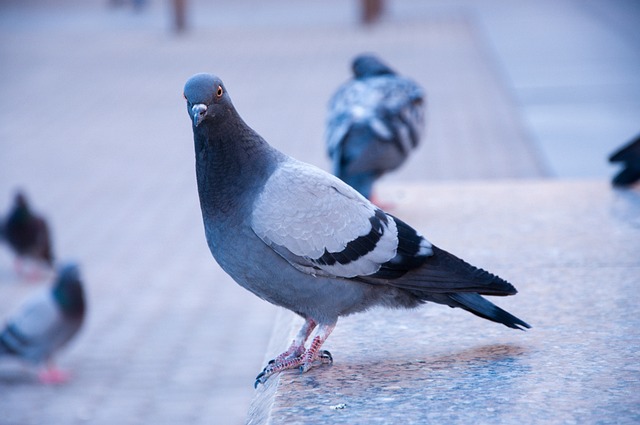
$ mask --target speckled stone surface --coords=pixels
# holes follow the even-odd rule
[[[335,364],[316,368],[303,375],[296,371],[283,372],[258,388],[247,419],[249,424],[419,424],[506,423],[585,424],[602,423],[631,424],[640,422],[640,365],[638,351],[640,343],[640,190],[613,191],[606,182],[584,181],[523,181],[518,182],[384,186],[381,198],[395,202],[394,213],[419,228],[432,242],[515,283],[520,292],[514,297],[491,299],[534,326],[527,332],[516,331],[478,318],[464,311],[431,304],[410,311],[374,310],[342,319],[324,347],[332,352]],[[284,310],[280,313],[266,359],[283,350],[302,321]]]

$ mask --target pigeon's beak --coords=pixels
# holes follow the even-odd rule
[[[207,111],[207,106],[203,104],[196,104],[191,108],[193,122],[196,127],[201,123],[205,116]]]

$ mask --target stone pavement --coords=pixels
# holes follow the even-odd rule
[[[497,424],[637,424],[640,420],[639,314],[640,244],[640,188],[630,191],[613,191],[605,181],[532,181],[470,182],[387,185],[381,195],[397,200],[396,215],[415,226],[435,244],[501,276],[515,285],[520,293],[510,298],[488,297],[533,326],[523,333],[483,320],[463,311],[430,304],[410,311],[377,309],[341,319],[323,347],[331,352],[335,363],[306,372],[288,371],[275,376],[257,389],[249,424]],[[281,314],[266,356],[270,358],[287,347],[302,321],[287,312]]]
[[[481,7],[470,1],[393,2],[380,25],[366,29],[356,26],[356,3],[334,0],[309,4],[279,0],[255,3],[248,0],[190,3],[191,30],[178,38],[169,32],[170,22],[164,2],[149,2],[147,10],[110,9],[99,0],[33,0],[2,2],[0,14],[0,211],[7,210],[14,187],[25,187],[35,206],[51,219],[59,259],[77,258],[83,267],[91,310],[82,334],[59,361],[75,375],[70,384],[53,388],[43,387],[14,365],[0,364],[0,424],[149,423],[243,423],[253,395],[252,380],[262,366],[277,310],[236,286],[215,264],[206,249],[196,193],[190,129],[181,94],[184,81],[195,72],[210,71],[223,77],[242,116],[271,143],[298,158],[327,168],[322,139],[325,105],[334,88],[347,78],[349,59],[360,50],[375,50],[402,72],[415,78],[427,88],[430,106],[426,142],[406,167],[386,180],[388,184],[436,180],[522,179],[579,174],[605,179],[613,170],[603,162],[606,155],[635,132],[638,79],[638,40],[632,36],[633,5],[622,2],[602,13],[593,12],[608,2],[589,0],[586,7],[571,1],[526,1],[522,10],[500,1],[488,1]],[[0,248],[0,317],[41,284],[26,284],[13,275],[10,255]],[[555,31],[580,29],[579,36],[545,40],[558,55],[581,52],[556,64],[537,39],[552,16]],[[471,239],[457,250],[461,255],[483,249],[489,241]],[[495,252],[487,249],[479,259],[489,267]],[[579,40],[596,29],[586,48]],[[526,29],[526,34],[515,37],[512,25]],[[607,68],[596,61],[605,52]],[[453,250],[457,247],[455,238],[445,245]],[[563,126],[566,110],[573,113]],[[534,50],[537,62],[525,54]]]

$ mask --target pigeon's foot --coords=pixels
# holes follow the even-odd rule
[[[14,269],[17,275],[26,282],[33,283],[39,282],[51,278],[54,270],[46,264],[28,259],[16,258],[14,261]]]
[[[394,210],[396,206],[394,203],[381,200],[381,199],[377,194],[373,193],[370,198],[370,202],[374,204],[376,206],[384,211],[390,211]]]
[[[50,367],[42,371],[37,375],[41,383],[50,385],[54,385],[61,384],[67,382],[70,378],[70,374],[54,367]]]
[[[303,373],[315,366],[319,364],[330,364],[334,361],[329,351],[320,349],[322,345],[329,335],[335,326],[335,324],[329,325],[321,325],[319,329],[318,334],[313,340],[309,348],[305,350],[304,343],[315,326],[315,322],[311,320],[307,320],[289,348],[284,352],[269,362],[260,374],[256,378],[254,385],[255,389],[260,384],[265,382],[272,375],[284,370],[298,368]]]
[[[277,361],[277,359],[271,360],[263,370],[256,378],[254,385],[255,389],[260,383],[265,383],[270,376],[284,370],[298,368],[302,374],[313,367],[323,364],[330,364],[333,362],[333,358],[330,352],[326,350],[320,350],[314,353],[310,349],[307,350],[301,355],[291,358],[287,358],[281,361]]]

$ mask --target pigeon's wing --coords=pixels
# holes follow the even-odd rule
[[[65,320],[49,291],[44,291],[30,299],[10,317],[5,328],[0,335],[0,344],[4,351],[34,362],[40,362],[47,359],[68,337],[65,333]]]
[[[329,104],[326,131],[327,150],[334,163],[334,170],[337,169],[344,146],[351,131],[356,130],[370,134],[371,143],[387,143],[404,158],[418,145],[424,126],[424,95],[422,89],[411,80],[393,75],[385,75],[359,80],[353,80],[344,84],[336,91]],[[373,169],[392,169],[398,166],[404,159],[397,160],[392,164],[374,164],[369,157],[362,166],[353,165],[354,168]],[[389,161],[388,154],[384,154],[377,161]],[[380,151],[380,146],[373,148]]]
[[[279,166],[266,183],[264,189],[255,202],[252,217],[252,228],[258,237],[297,269],[309,274],[334,277],[353,278],[375,285],[390,285],[409,290],[419,296],[432,293],[471,292],[494,295],[508,295],[516,292],[512,285],[496,276],[473,266],[433,245],[409,225],[377,208],[350,187],[335,177],[310,165],[291,160]]]
[[[373,275],[402,252],[398,228],[394,219],[373,205],[354,190],[335,177],[312,166],[291,159],[278,167],[267,181],[263,191],[255,202],[252,218],[252,228],[261,239],[296,268],[307,273],[349,278],[359,276]],[[422,251],[426,255],[430,245],[424,240]]]
[[[376,99],[379,99],[378,95],[370,92],[364,82],[356,80],[351,80],[340,86],[331,99],[329,103],[326,130],[326,139],[327,149],[331,157],[335,155],[353,123],[357,120],[363,118],[366,114],[370,114],[375,106]],[[362,105],[366,101],[370,102],[370,106]]]
[[[385,125],[393,136],[392,141],[398,144],[403,152],[407,153],[418,145],[424,126],[424,113],[425,103],[423,91],[415,82],[400,76],[383,76],[371,79],[371,84],[374,88],[382,93],[382,101],[377,105],[376,114]]]

